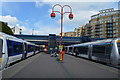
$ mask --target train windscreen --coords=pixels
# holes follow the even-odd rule
[[[1,66],[2,58],[2,51],[3,41],[4,40],[0,39],[0,64]]]
[[[120,55],[120,42],[117,43],[119,53]]]

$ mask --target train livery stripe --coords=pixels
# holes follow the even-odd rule
[[[118,43],[120,42],[120,40],[115,41]]]

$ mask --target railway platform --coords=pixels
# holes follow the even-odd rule
[[[87,60],[81,58],[77,58],[73,56],[66,54],[64,56],[64,62],[62,63],[56,60],[56,57],[51,57],[50,54],[47,54],[42,52],[27,59],[13,65],[8,68],[2,72],[2,76],[3,80],[6,79],[10,79],[10,80],[18,78],[23,79],[27,78],[32,79],[30,78],[34,79],[45,78],[76,78],[76,79],[80,78],[85,79],[89,79],[91,80],[91,77],[94,80],[100,79],[100,80],[104,79],[111,80],[119,80],[120,78],[119,74],[119,70],[115,68],[111,67],[98,63],[97,63]]]

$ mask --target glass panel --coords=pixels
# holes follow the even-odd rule
[[[111,43],[102,43],[104,44],[94,45],[93,46],[93,50],[92,55],[98,57],[109,59],[110,57],[112,45]]]

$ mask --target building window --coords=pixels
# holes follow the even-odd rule
[[[118,21],[118,19],[113,19],[114,22]]]
[[[113,16],[113,18],[118,18],[118,16]]]

